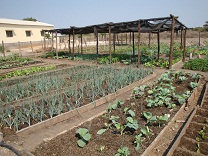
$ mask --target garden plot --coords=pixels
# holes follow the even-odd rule
[[[185,133],[182,137],[182,138],[179,137],[181,140],[173,154],[176,156],[183,155],[198,155],[203,156],[208,155],[208,111],[208,85],[207,85],[202,102],[202,106],[195,109],[195,110],[190,118],[191,122],[187,122],[188,126]]]
[[[43,156],[46,155],[116,155],[141,155],[145,150],[157,136],[164,127],[166,123],[168,123],[190,96],[194,88],[198,86],[198,81],[201,76],[196,74],[192,75],[188,73],[170,71],[160,76],[157,83],[152,86],[147,86],[143,85],[138,87],[135,87],[130,98],[123,101],[116,100],[113,104],[109,105],[106,113],[71,130],[65,133],[60,135],[49,141],[44,142],[35,149],[34,154]]]
[[[38,61],[34,61],[33,59],[29,58],[25,58],[18,56],[20,55],[14,54],[12,55],[11,55],[4,57],[0,57],[0,69],[12,69],[10,68],[20,67],[28,65],[38,63],[42,63]]]
[[[116,91],[121,88],[132,83],[141,79],[152,73],[152,69],[139,69],[130,67],[126,68],[117,68],[110,66],[76,66],[64,70],[60,70],[56,72],[49,72],[49,73],[33,75],[33,79],[21,81],[11,86],[9,82],[5,87],[1,88],[0,93],[0,115],[1,131],[6,134],[12,131],[18,131],[21,129],[45,120],[56,116],[87,104]]]

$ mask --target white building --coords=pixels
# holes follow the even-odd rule
[[[44,33],[41,31],[44,30],[54,29],[54,25],[48,24],[46,23],[29,21],[19,20],[8,19],[0,18],[0,42],[4,41],[4,43],[11,43],[22,42],[39,41],[43,40]]]

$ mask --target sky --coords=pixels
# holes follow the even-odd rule
[[[200,26],[202,27],[208,19],[208,0],[0,0],[0,18],[16,19],[20,20],[24,18],[31,17],[35,18],[40,21],[45,23],[52,24],[57,28],[67,28],[71,26],[81,27],[84,26],[99,24],[110,22],[125,22],[140,19],[145,19],[161,17],[167,17],[171,14],[178,16],[180,21],[188,27],[191,28]]]

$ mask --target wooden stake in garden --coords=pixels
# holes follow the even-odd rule
[[[44,53],[46,50],[46,42],[45,31],[44,32]]]
[[[117,34],[113,33],[113,50],[115,54],[115,43],[116,35]]]
[[[56,57],[58,60],[58,44],[57,41],[58,43],[57,34],[57,30],[56,32]]]
[[[172,18],[171,33],[171,37],[170,46],[170,50],[169,63],[169,69],[173,68],[172,67],[173,52],[173,48],[174,38],[174,31],[175,23],[175,19],[173,15],[170,15]]]
[[[199,31],[199,44],[198,44],[200,48],[201,43],[200,45],[201,39],[201,33]]]
[[[3,40],[2,41],[2,51],[4,58],[5,56],[5,48]]]
[[[68,35],[69,40],[68,41],[68,50],[71,55],[71,53],[70,40],[70,32]]]
[[[30,42],[31,47],[32,53],[33,51],[33,46],[31,40]]]
[[[132,39],[133,47],[132,45],[133,49],[133,56],[135,56],[135,51],[134,38],[134,32],[132,32]]]
[[[180,40],[181,38],[181,43],[180,48],[182,51],[183,47],[183,29],[181,29],[181,36]]]
[[[111,45],[111,26],[109,24],[109,48],[110,60],[110,64],[112,62],[112,58]]]
[[[158,54],[157,59],[159,59],[160,55],[160,34],[158,30],[157,34],[157,38],[158,46]]]
[[[81,37],[81,54],[83,54],[83,40],[82,33],[80,37]]]
[[[150,48],[151,44],[151,32],[149,32],[149,41],[148,48]]]
[[[74,49],[75,51],[74,47],[75,37],[74,28],[72,28],[73,34],[73,42],[72,55],[72,60],[74,60]]]
[[[138,22],[138,69],[140,66],[140,40],[141,28],[140,19]]]
[[[184,36],[183,43],[183,62],[185,62],[186,52],[186,30],[185,28],[184,33],[183,38]]]
[[[53,51],[54,47],[54,42],[53,37],[54,39],[53,31],[52,33],[51,42],[52,45],[51,48],[52,46],[51,51]]]
[[[20,56],[22,56],[21,52],[20,41],[18,41],[18,45]]]

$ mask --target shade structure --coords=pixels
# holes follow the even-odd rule
[[[45,30],[43,31],[50,32],[56,32],[62,34],[73,34],[73,29],[75,35],[78,34],[85,34],[96,33],[94,34],[101,33],[108,33],[109,31],[109,25],[111,28],[111,33],[117,33],[134,32],[138,32],[138,21],[140,21],[140,31],[141,33],[156,32],[171,31],[172,19],[172,15],[168,17],[155,18],[145,19],[141,19],[133,21],[123,22],[115,23],[111,22],[102,24],[93,25],[82,27],[78,27],[72,26],[68,28],[57,29],[49,30]],[[176,31],[188,28],[187,27],[179,21],[176,19],[179,17],[174,17],[175,23],[174,27],[175,31]]]

